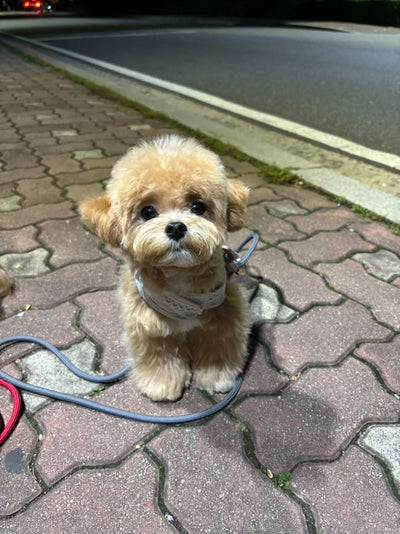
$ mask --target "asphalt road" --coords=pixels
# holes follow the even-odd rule
[[[378,150],[400,155],[400,34],[394,35],[345,33],[293,28],[193,28],[195,29],[131,30],[53,36],[50,30],[39,38],[46,43],[193,88],[239,104],[308,126]]]

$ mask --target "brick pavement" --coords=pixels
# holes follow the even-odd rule
[[[293,186],[265,184],[250,164],[223,157],[230,176],[242,178],[252,189],[245,229],[230,237],[232,247],[252,230],[260,232],[261,242],[243,279],[252,300],[254,335],[251,357],[242,389],[232,405],[209,420],[185,426],[162,427],[116,419],[89,410],[24,394],[25,411],[14,433],[0,451],[0,531],[10,533],[190,533],[345,534],[398,533],[400,528],[400,423],[400,239],[384,224],[367,220],[318,193]],[[15,277],[15,291],[1,303],[0,337],[25,334],[39,336],[64,349],[81,368],[114,372],[126,364],[115,292],[119,267],[119,255],[82,227],[76,209],[79,199],[100,192],[114,161],[133,143],[172,130],[170,126],[90,92],[51,68],[31,63],[1,46],[0,79],[0,261]],[[43,350],[34,351],[27,345],[10,347],[0,352],[1,369],[34,382],[92,397],[104,403],[143,413],[167,415],[191,413],[208,407],[214,400],[191,387],[177,404],[155,404],[139,395],[127,381],[103,388],[70,378]],[[0,391],[0,412],[7,419],[12,406],[7,393]]]

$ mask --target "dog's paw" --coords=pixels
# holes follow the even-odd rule
[[[209,393],[225,393],[231,390],[240,371],[238,370],[208,368],[203,370],[198,370],[194,373],[193,378],[194,383],[199,389],[207,391]]]
[[[184,369],[175,370],[175,373],[161,372],[148,376],[136,376],[135,381],[136,385],[142,393],[154,401],[175,401],[181,397],[185,388],[189,385],[191,378],[191,374],[189,369]]]
[[[163,384],[157,383],[150,386],[145,387],[141,386],[142,393],[149,397],[153,401],[175,401],[179,399],[182,395],[184,390],[187,386],[186,384],[175,384],[174,386]]]

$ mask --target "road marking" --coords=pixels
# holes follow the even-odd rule
[[[347,154],[400,171],[400,157],[394,154],[372,149],[343,138],[314,129],[286,119],[240,105],[234,102],[182,85],[149,75],[104,61],[38,41],[18,36],[11,35],[16,39],[78,60],[147,84],[176,93],[228,112],[257,122],[294,135],[335,149]]]
[[[153,35],[172,34],[189,34],[198,33],[199,30],[193,29],[177,29],[161,30],[154,29],[156,30],[122,30],[118,33],[104,32],[82,33],[78,33],[71,35],[62,35],[55,37],[53,36],[40,38],[40,42],[51,41],[63,41],[84,39],[86,40],[96,38],[115,38],[153,36]]]

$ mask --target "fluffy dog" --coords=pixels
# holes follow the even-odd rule
[[[130,149],[114,166],[104,196],[84,201],[80,207],[83,222],[106,243],[122,249],[125,263],[120,282],[120,296],[126,341],[133,363],[133,375],[136,386],[152,400],[177,400],[193,378],[194,385],[210,392],[225,392],[230,389],[245,363],[250,324],[248,306],[237,284],[227,279],[223,249],[227,231],[234,231],[242,228],[248,190],[240,181],[227,180],[219,157],[193,140],[173,135],[157,138]]]

